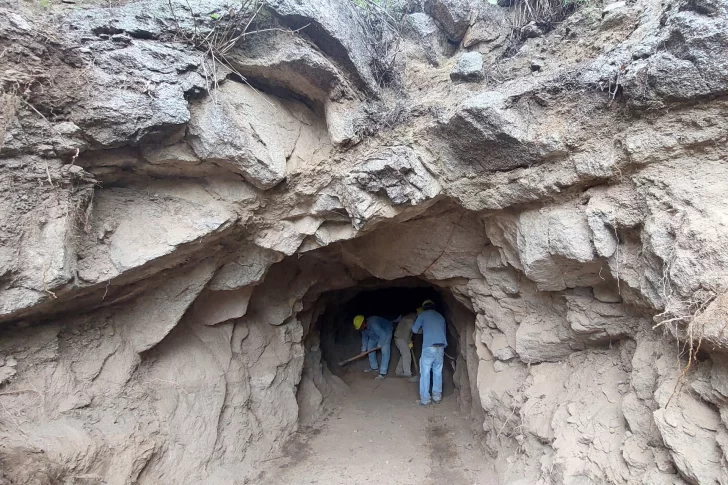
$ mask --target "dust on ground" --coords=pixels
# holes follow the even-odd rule
[[[282,484],[301,485],[320,484],[375,485],[379,484],[416,485],[442,484],[497,485],[498,481],[491,462],[482,450],[479,439],[472,431],[470,422],[458,412],[455,394],[447,393],[440,404],[421,407],[415,404],[418,394],[418,384],[394,377],[376,382],[370,374],[347,375],[346,381],[351,388],[350,392],[336,403],[320,428],[299,433],[283,454],[270,460],[270,467],[260,478],[259,484],[267,485]]]

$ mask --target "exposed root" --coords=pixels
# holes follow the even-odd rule
[[[688,298],[677,298],[672,290],[669,274],[672,260],[672,255],[665,263],[661,280],[662,294],[665,304],[664,310],[654,317],[655,324],[652,329],[664,328],[670,330],[677,340],[679,364],[682,368],[674,389],[665,407],[669,405],[672,400],[680,391],[684,385],[687,377],[698,357],[702,344],[704,333],[704,325],[696,324],[696,317],[704,312],[717,296],[717,292],[711,289],[701,289],[696,291]],[[684,358],[688,363],[682,364]]]
[[[49,184],[52,188],[55,188],[55,186],[53,183],[49,168],[47,161],[45,163],[45,168]]]
[[[57,297],[55,293],[49,289],[48,290],[47,284],[46,275],[52,264],[52,262],[49,262],[47,267],[45,267],[42,276],[43,291],[54,299],[58,298]]]
[[[496,438],[500,437],[506,426],[512,417],[515,415],[517,408],[514,406],[511,413],[506,419],[503,424],[496,436]]]

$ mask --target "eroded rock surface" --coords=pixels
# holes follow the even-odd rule
[[[237,38],[217,61],[199,40],[217,35],[235,7],[221,0],[185,1],[146,0],[115,6],[51,5],[51,13],[29,6],[0,6],[0,450],[1,483],[46,483],[48,478],[118,484],[254,483],[299,427],[315,425],[332,396],[347,389],[323,363],[318,323],[332,292],[396,280],[434,285],[451,308],[459,346],[454,360],[458,402],[477,424],[503,484],[728,484],[728,210],[726,32],[726,3],[716,0],[658,2],[654,0],[578,6],[551,30],[522,15],[521,2],[486,4],[464,0],[409,2],[389,14],[403,19],[401,40],[380,33],[359,2],[268,0],[249,25],[256,33]],[[396,58],[379,59],[384,47]]]

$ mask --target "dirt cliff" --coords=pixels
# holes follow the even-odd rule
[[[322,316],[347,290],[417,281],[436,287],[451,309],[459,343],[455,369],[458,403],[482,431],[484,459],[493,459],[501,484],[728,484],[728,162],[728,3],[724,0],[516,1],[432,0],[395,3],[341,0],[180,0],[24,2],[0,2],[0,484],[89,483],[128,484],[253,483],[302,424],[315,423],[330,397],[345,391],[322,359]]]

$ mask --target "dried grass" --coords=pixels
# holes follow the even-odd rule
[[[405,18],[404,11],[400,11],[394,2],[386,0],[354,0],[358,17],[358,21],[366,33],[370,41],[365,44],[370,55],[372,72],[378,85],[382,87],[395,87],[399,85],[399,78],[396,72],[396,64],[401,48],[402,35],[405,24]]]
[[[517,29],[521,29],[529,23],[534,22],[546,30],[550,30],[556,24],[562,21],[572,14],[582,2],[577,1],[559,0],[520,0],[515,3],[515,15],[513,21],[513,27]]]
[[[193,31],[191,35],[181,27],[179,14],[175,10],[172,0],[168,0],[168,5],[176,26],[176,40],[181,40],[204,54],[202,66],[208,92],[213,95],[218,86],[218,81],[221,77],[221,70],[234,73],[240,80],[255,90],[243,75],[228,61],[227,56],[233,47],[244,41],[248,36],[264,32],[279,31],[291,33],[296,33],[307,27],[307,25],[295,30],[276,28],[271,28],[252,30],[250,29],[258,15],[266,4],[264,0],[240,0],[240,4],[220,14],[210,14],[209,19],[212,23],[212,27],[203,29],[201,23],[198,23],[199,14],[194,11],[190,3],[186,0],[188,14],[192,21]]]
[[[514,12],[511,22],[511,31],[508,37],[508,46],[503,57],[511,57],[517,53],[524,38],[525,26],[534,25],[544,32],[552,30],[556,25],[564,20],[581,7],[590,4],[593,0],[517,0],[512,3]]]

